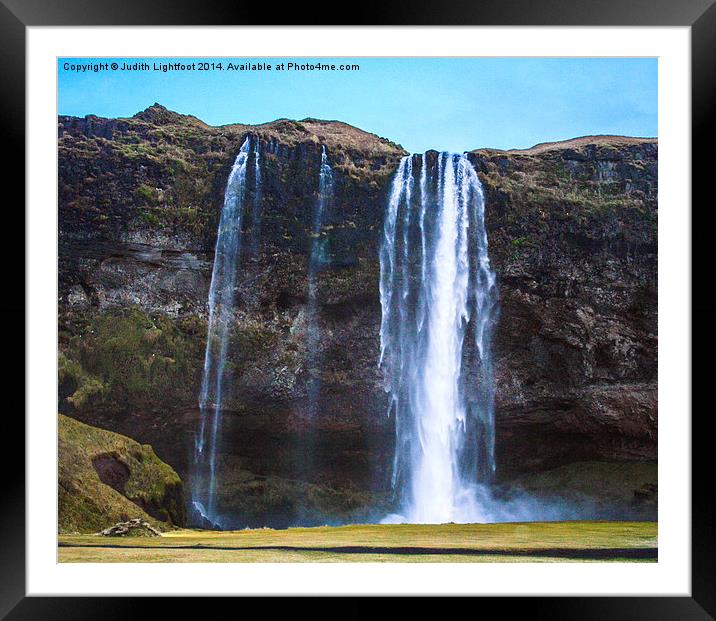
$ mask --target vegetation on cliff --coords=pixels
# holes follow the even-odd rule
[[[203,355],[201,339],[205,337],[206,323],[190,318],[176,322],[161,314],[149,314],[134,306],[100,314],[76,313],[65,325],[60,337],[61,350],[59,356],[60,409],[87,410],[104,407],[117,408],[132,404],[193,403],[196,396],[194,388]]]
[[[58,416],[58,459],[59,533],[94,533],[121,521],[140,518],[161,529],[185,524],[185,505],[182,482],[174,470],[158,458],[150,446],[140,444],[124,436],[90,426],[63,415]]]
[[[259,125],[235,124],[217,127],[208,126],[193,117],[177,114],[155,104],[133,117],[119,119],[58,117],[58,148],[61,165],[60,185],[61,234],[74,235],[76,226],[108,239],[119,239],[125,231],[146,229],[142,236],[156,238],[161,230],[199,240],[201,246],[215,236],[216,208],[234,157],[248,134],[254,134],[273,149],[266,149],[267,167],[294,151],[300,156],[319,156],[322,143],[329,151],[332,164],[341,173],[347,184],[364,185],[375,190],[384,186],[404,151],[399,145],[341,122],[307,119],[300,121],[282,119]],[[297,175],[307,176],[305,162],[293,156],[280,172],[286,182]]]
[[[545,238],[558,229],[597,244],[647,245],[650,249],[655,242],[657,219],[657,140],[612,136],[593,136],[555,143],[548,143],[524,150],[504,151],[485,149],[473,151],[471,155],[490,199],[490,214],[493,228],[512,242],[512,249],[528,250],[544,244]],[[493,245],[499,246],[502,239],[498,237]]]

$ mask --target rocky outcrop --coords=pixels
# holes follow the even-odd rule
[[[97,533],[99,536],[116,537],[132,537],[136,536],[147,537],[154,537],[161,536],[161,532],[145,521],[140,518],[135,518],[125,522],[120,522]]]
[[[90,426],[60,414],[58,421],[58,493],[59,497],[58,518],[59,533],[93,533],[116,522],[132,521],[127,530],[142,526],[142,531],[172,528],[185,525],[185,504],[182,481],[171,467],[159,460],[150,446],[142,445],[122,435]],[[106,534],[126,534],[112,527]]]
[[[308,520],[342,518],[387,503],[394,434],[377,365],[380,315],[377,253],[389,180],[404,152],[398,145],[339,122],[279,120],[265,125],[212,127],[156,105],[130,119],[59,118],[60,206],[60,411],[147,442],[186,479],[199,416],[196,408],[206,336],[207,298],[218,218],[229,168],[247,134],[262,142],[262,208],[259,221],[245,214],[240,284],[230,354],[234,378],[224,419],[220,468],[232,473],[221,492],[226,506],[242,511],[251,525],[260,525],[280,514],[301,519],[301,507],[312,506]],[[584,461],[639,462],[656,460],[656,313],[657,141],[616,137],[591,137],[519,151],[478,150],[469,154],[485,187],[490,254],[499,280],[501,319],[495,336],[498,476],[503,480]],[[311,369],[306,350],[307,259],[322,143],[334,168],[336,199],[322,230],[327,261],[319,279],[321,369]],[[318,417],[307,419],[306,379],[316,372],[322,380]]]

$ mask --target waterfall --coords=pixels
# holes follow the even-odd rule
[[[262,192],[260,159],[261,159],[260,143],[257,139],[254,151],[254,191],[252,203],[251,224],[251,244],[250,253],[253,258],[257,258],[259,249],[261,236],[261,208]]]
[[[321,235],[325,213],[333,198],[333,174],[329,164],[325,147],[322,146],[318,194],[314,209],[311,232],[311,248],[308,269],[308,291],[306,349],[307,353],[306,360],[309,373],[308,388],[308,413],[312,418],[317,413],[318,397],[320,390],[320,327],[318,319],[318,274],[325,260],[325,241]]]
[[[242,145],[229,174],[218,228],[211,282],[208,297],[209,316],[204,365],[199,403],[201,418],[194,459],[195,476],[199,470],[209,479],[203,484],[198,476],[193,477],[192,499],[194,508],[202,516],[218,524],[216,512],[216,489],[217,485],[216,466],[222,408],[228,376],[225,369],[230,338],[241,246],[242,219],[246,192],[247,169],[252,143],[251,137],[247,137]],[[260,193],[259,159],[259,144],[257,139],[254,147],[256,171],[254,198]]]
[[[380,297],[382,312],[379,360],[389,398],[388,412],[395,417],[396,440],[392,482],[400,503],[400,520],[415,523],[475,522],[489,520],[489,509],[481,499],[480,486],[489,482],[495,471],[494,442],[494,390],[490,340],[497,313],[497,293],[495,275],[490,266],[484,215],[484,198],[481,183],[466,155],[428,153],[403,158],[393,180],[385,215],[383,238],[380,249]]]

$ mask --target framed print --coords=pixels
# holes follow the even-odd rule
[[[152,5],[64,4],[2,2],[3,123],[10,157],[6,185],[26,201],[24,225],[16,208],[8,231],[26,228],[26,307],[8,295],[8,322],[26,325],[26,421],[9,416],[7,438],[25,438],[25,474],[11,458],[3,610],[11,618],[98,616],[109,596],[118,615],[133,604],[125,596],[302,595],[474,595],[498,597],[516,613],[536,597],[552,618],[713,618],[712,510],[700,410],[692,407],[692,325],[707,324],[714,307],[711,294],[693,294],[695,249],[708,247],[709,226],[692,227],[693,205],[708,176],[715,10],[709,2],[663,3],[488,4],[474,9],[358,10],[354,25],[263,25],[268,16],[254,6],[231,18],[213,4],[176,3],[169,15]],[[693,373],[709,373],[705,356]],[[700,335],[694,352],[711,345]]]

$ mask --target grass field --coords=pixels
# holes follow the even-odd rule
[[[60,535],[58,553],[59,562],[413,562],[653,562],[657,560],[657,522],[545,522],[541,523],[414,525],[359,525],[278,530],[266,529],[219,532],[184,529],[166,533],[159,537],[110,538],[93,535]]]

